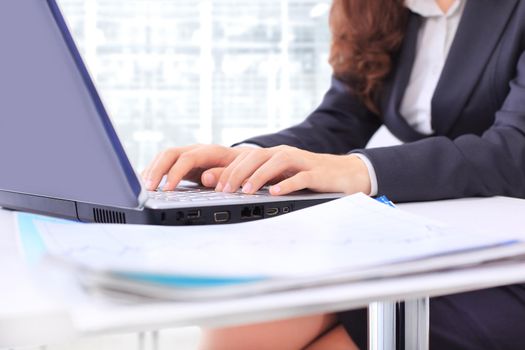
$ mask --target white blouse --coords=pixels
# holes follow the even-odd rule
[[[421,15],[424,19],[418,35],[416,55],[410,78],[400,109],[401,114],[414,129],[424,134],[434,133],[431,126],[431,101],[460,21],[466,0],[456,0],[445,15],[434,0],[406,0],[406,5],[411,11]]]

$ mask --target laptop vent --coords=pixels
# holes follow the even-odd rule
[[[96,208],[94,208],[93,211],[94,221],[97,223],[115,223],[122,224],[126,223],[126,217],[124,213],[120,212],[102,209]]]

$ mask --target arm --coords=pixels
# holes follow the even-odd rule
[[[322,153],[345,154],[354,149],[364,147],[368,141],[381,124],[381,120],[367,109],[357,98],[351,95],[346,85],[333,77],[332,84],[321,104],[305,121],[295,126],[283,130],[278,133],[260,136],[243,141],[243,143],[250,143],[265,147],[271,147],[281,145],[289,145],[313,152]]]
[[[388,195],[392,200],[400,201],[430,200],[474,196],[483,196],[502,195],[520,197],[525,197],[525,54],[522,54],[517,67],[517,75],[510,85],[510,90],[501,108],[496,114],[494,124],[483,135],[465,134],[453,140],[443,136],[433,137],[415,142],[392,147],[363,150],[358,151],[366,155],[373,165],[378,179],[378,192]]]

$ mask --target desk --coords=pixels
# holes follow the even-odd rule
[[[525,262],[516,261],[505,265],[477,267],[460,270],[401,277],[292,291],[240,299],[209,302],[177,303],[162,303],[130,306],[110,304],[91,300],[81,300],[69,306],[49,299],[43,299],[37,289],[28,282],[20,286],[14,278],[11,289],[2,290],[0,296],[0,347],[37,345],[51,341],[55,342],[76,337],[122,332],[135,332],[172,327],[194,325],[209,327],[229,326],[301,316],[363,307],[378,301],[386,302],[375,304],[379,315],[391,301],[406,300],[417,300],[412,304],[417,308],[422,297],[443,295],[525,281]],[[480,228],[520,231],[525,239],[525,228],[521,218],[516,213],[525,211],[525,200],[498,197],[481,199],[467,199],[399,205],[402,209],[473,230]],[[12,226],[12,213],[0,210],[0,256],[4,256],[5,248],[12,253],[15,232]],[[392,339],[378,338],[386,343],[377,343],[377,348],[389,348]],[[381,332],[392,326],[388,317],[386,327],[377,329]],[[41,297],[33,305],[32,295]],[[426,316],[424,312],[419,315],[424,320]],[[14,297],[23,294],[23,298]],[[424,328],[421,336],[425,336]]]

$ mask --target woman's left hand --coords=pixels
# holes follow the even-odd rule
[[[367,168],[364,162],[356,155],[337,155],[313,153],[289,146],[279,146],[270,148],[257,148],[241,154],[229,165],[222,170],[216,186],[216,191],[233,192],[242,187],[244,193],[252,194],[268,183],[274,183],[270,188],[270,193],[274,195],[282,195],[302,189],[308,189],[319,192],[342,192],[348,194],[360,192],[369,194],[371,190],[371,184]]]

